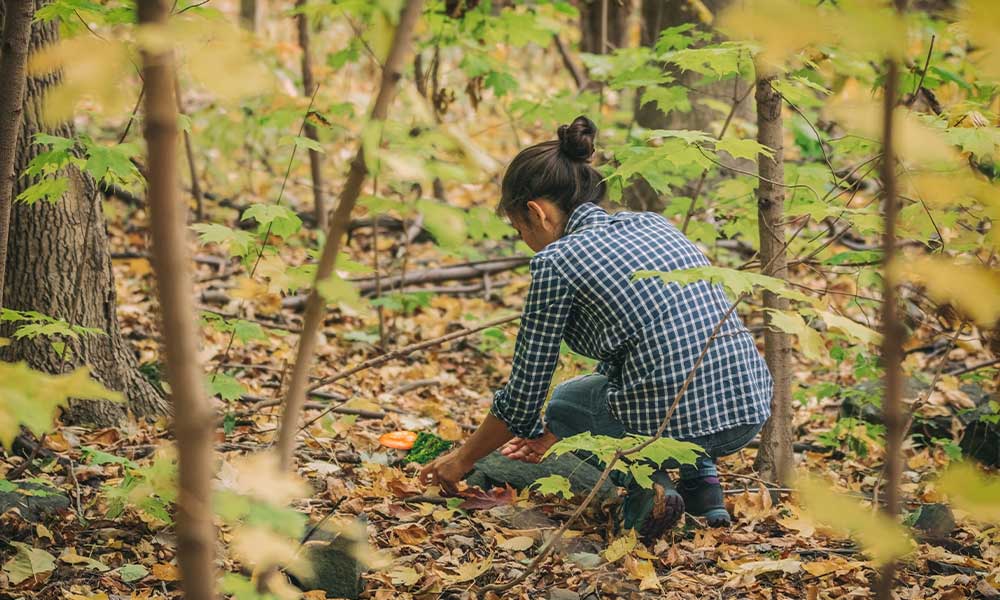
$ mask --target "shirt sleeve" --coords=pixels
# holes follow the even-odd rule
[[[516,340],[511,375],[507,385],[495,393],[491,413],[506,424],[512,433],[521,437],[533,438],[542,434],[543,428],[540,415],[558,360],[562,338],[572,307],[574,293],[567,281],[558,274],[550,260],[536,255],[531,264],[531,281]]]
[[[616,379],[620,371],[620,366],[614,364],[609,361],[600,361],[595,368],[595,373],[606,376],[610,379]]]

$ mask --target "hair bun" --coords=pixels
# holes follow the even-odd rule
[[[561,152],[570,159],[585,162],[589,161],[594,152],[594,143],[597,133],[597,128],[594,122],[581,114],[570,125],[562,125],[558,128],[557,132],[560,143],[559,147]]]

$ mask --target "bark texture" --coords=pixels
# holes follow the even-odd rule
[[[34,368],[54,374],[85,363],[91,366],[94,377],[111,389],[126,393],[128,404],[86,401],[73,402],[65,417],[68,421],[99,425],[112,425],[122,422],[130,412],[139,417],[166,413],[166,402],[138,370],[134,353],[122,337],[116,313],[116,295],[105,222],[94,180],[88,175],[72,168],[64,172],[69,180],[68,191],[54,204],[41,201],[30,206],[19,202],[12,207],[3,306],[16,310],[33,310],[83,326],[101,328],[107,335],[83,337],[70,344],[72,351],[65,361],[61,360],[47,339],[19,340],[0,350],[0,360],[26,360]],[[48,126],[42,120],[42,100],[46,92],[59,81],[56,74],[41,77],[28,76],[23,101],[23,115],[15,161],[15,172],[20,173],[43,148],[32,143],[33,135],[42,132],[73,138],[75,133],[71,123]],[[58,41],[58,22],[32,23],[29,49],[31,53]],[[19,177],[14,184],[13,197],[36,181]],[[7,324],[0,328],[0,336],[10,337],[14,326]]]
[[[579,4],[581,40],[580,51],[593,54],[604,54],[611,53],[616,49],[626,47],[628,39],[628,19],[632,9],[632,0],[582,0]],[[606,3],[607,17],[606,28],[602,28],[602,3]],[[602,34],[606,35],[607,48],[602,48]]]
[[[732,102],[733,97],[744,97],[747,93],[749,84],[744,81],[739,82],[735,91],[731,80],[695,86],[703,77],[695,72],[681,72],[669,66],[668,70],[675,80],[670,86],[681,85],[688,88],[693,110],[685,113],[674,111],[665,114],[653,103],[639,104],[644,90],[638,90],[635,108],[635,123],[647,129],[679,129],[702,130],[712,134],[712,125],[723,120],[724,115],[697,102],[701,98],[712,98],[728,104]],[[710,29],[692,2],[682,1],[642,0],[640,7],[640,44],[649,47],[655,46],[663,29],[687,23],[694,23],[700,29]],[[642,179],[625,189],[623,202],[632,209],[661,212],[666,206],[665,202],[650,185]],[[733,0],[702,0],[702,4],[715,16],[727,7]],[[746,119],[752,119],[752,103],[746,102],[739,105],[734,116]],[[753,165],[742,165],[749,170]]]
[[[783,224],[784,188],[771,182],[783,182],[783,147],[782,102],[779,93],[771,87],[775,76],[760,74],[755,93],[757,110],[758,142],[774,150],[773,159],[760,153],[758,160],[759,177],[757,195],[760,244],[760,256],[764,274],[785,280],[788,275],[786,260],[785,233]],[[765,358],[774,381],[774,393],[771,406],[772,413],[761,433],[761,440],[755,466],[765,480],[786,483],[793,467],[791,375],[790,362],[791,347],[789,334],[767,327],[764,333]],[[787,311],[788,301],[768,291],[764,291],[764,308]],[[771,324],[770,312],[765,314],[765,325]]]
[[[143,52],[143,77],[146,87],[144,129],[148,155],[148,200],[151,216],[152,254],[160,304],[166,369],[174,411],[174,428],[178,453],[177,548],[184,597],[190,600],[211,600],[215,595],[214,545],[215,539],[211,494],[214,462],[213,452],[214,414],[205,395],[202,371],[197,359],[196,316],[192,300],[193,291],[185,227],[186,215],[185,205],[180,199],[177,167],[178,139],[176,95],[172,51]],[[170,11],[169,0],[141,0],[138,5],[139,23],[165,25]]]
[[[321,169],[322,159],[320,153],[312,149],[308,149],[313,189],[315,220],[319,229],[325,231],[328,226],[328,216],[324,196],[325,192]],[[315,92],[316,88],[311,59],[309,21],[307,14],[299,13],[296,17],[297,23],[299,44],[302,51],[301,66],[304,92],[307,97],[311,97]],[[312,120],[311,115],[307,115],[304,126],[305,137],[314,141],[318,141],[317,130]],[[306,5],[307,0],[296,0],[296,7],[301,8]]]
[[[2,303],[5,277],[6,251],[9,234],[11,205],[15,175],[14,171],[15,155],[19,134],[26,77],[26,66],[32,17],[34,13],[34,3],[21,0],[5,0],[0,11],[0,30],[2,34],[0,41],[0,82],[5,82],[0,89],[0,115],[5,115],[0,122],[0,307]]]
[[[292,463],[300,411],[305,401],[308,374],[315,352],[316,339],[326,302],[314,286],[308,298],[294,366],[279,431],[278,446],[280,464],[283,469],[289,468]],[[372,120],[385,120],[388,107],[400,79],[403,60],[409,49],[414,27],[421,14],[424,0],[407,0],[400,17],[382,73],[381,83],[371,114]],[[315,281],[320,282],[329,277],[334,267],[341,240],[350,224],[350,216],[367,175],[362,145],[358,151],[352,163],[335,212],[332,218],[327,237],[317,269]]]

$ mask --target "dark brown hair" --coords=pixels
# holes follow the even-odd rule
[[[539,143],[524,149],[512,160],[504,175],[501,186],[501,199],[497,209],[498,214],[509,216],[525,214],[528,201],[544,198],[553,202],[568,216],[580,205],[588,202],[599,203],[606,193],[602,175],[589,164],[594,151],[594,143],[597,133],[596,125],[587,117],[579,116],[570,125],[561,125],[557,131],[558,139]]]

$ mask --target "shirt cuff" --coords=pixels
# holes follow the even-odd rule
[[[541,436],[544,431],[544,427],[540,418],[536,416],[534,423],[528,423],[522,420],[516,422],[505,414],[505,408],[498,395],[494,396],[494,401],[490,409],[490,414],[505,423],[509,430],[516,436],[531,439]]]

